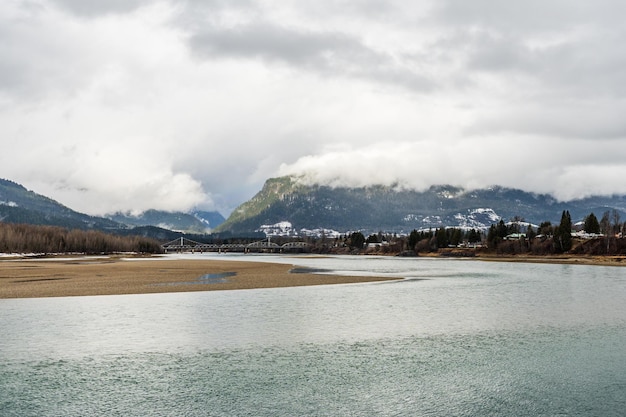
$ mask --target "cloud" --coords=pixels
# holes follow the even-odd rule
[[[317,33],[295,30],[263,23],[254,23],[243,27],[206,29],[200,33],[194,33],[191,39],[192,48],[202,54],[210,56],[230,56],[252,58],[258,57],[269,60],[279,60],[299,66],[306,66],[320,64],[325,67],[329,67],[335,53],[340,52],[349,56],[365,55],[365,59],[374,58],[362,45],[353,39],[340,33]]]
[[[611,139],[619,142],[626,138],[626,121],[622,116],[626,110],[623,103],[600,99],[594,100],[590,99],[586,101],[554,102],[535,103],[531,102],[512,103],[506,108],[496,110],[487,116],[477,119],[474,125],[469,127],[464,131],[469,135],[483,134],[498,135],[505,135],[512,132],[523,134],[572,139],[585,138],[591,141],[595,139]],[[589,142],[588,148],[596,147],[593,142]]]
[[[410,189],[424,190],[434,184],[449,184],[472,189],[504,184],[508,186],[540,193],[548,193],[563,201],[599,194],[626,193],[626,185],[619,183],[619,179],[626,173],[626,166],[621,162],[626,156],[626,151],[614,147],[611,141],[599,144],[593,149],[583,149],[585,141],[558,140],[553,143],[543,144],[542,139],[520,138],[515,142],[502,143],[498,140],[482,137],[470,142],[460,142],[438,143],[434,141],[425,141],[421,143],[399,142],[385,142],[355,149],[348,147],[327,150],[319,155],[307,155],[292,164],[282,164],[279,174],[284,175],[296,175],[304,182],[337,186],[360,187],[377,184]]]
[[[472,187],[496,184],[552,193],[562,199],[597,193],[626,192],[622,179],[626,156],[626,83],[623,16],[626,6],[617,0],[510,3],[488,0],[394,1],[334,2],[190,0],[127,1],[19,0],[0,3],[0,118],[1,135],[0,174],[77,209],[96,214],[119,210],[210,208],[227,213],[258,191],[266,178],[291,172],[334,185],[394,184],[422,189],[437,182]]]
[[[61,88],[71,90],[75,82],[80,82],[82,73],[76,73],[66,64],[71,61],[75,61],[76,54],[88,51],[74,48],[67,50],[66,45],[77,43],[72,40],[76,27],[72,22],[57,15],[38,9],[34,10],[17,8],[13,10],[4,4],[0,21],[0,34],[3,40],[0,50],[0,92],[7,96],[13,96],[20,99],[38,99],[52,91]],[[33,27],[39,29],[33,32]]]
[[[416,91],[427,91],[434,88],[434,83],[425,76],[397,63],[394,57],[382,51],[377,51],[353,35],[337,31],[310,30],[279,25],[263,21],[255,21],[237,25],[233,27],[205,26],[190,35],[190,43],[192,50],[202,57],[213,59],[237,58],[251,60],[258,59],[268,62],[269,66],[275,63],[290,66],[296,69],[311,72],[326,77],[362,78],[377,82],[400,85]]]
[[[145,0],[109,0],[105,1],[93,0],[54,0],[54,2],[62,8],[80,16],[90,17],[94,17],[106,14],[122,14],[134,11],[143,4],[147,4]]]
[[[509,87],[530,88],[529,93],[540,99],[553,97],[586,98],[601,96],[624,96],[625,74],[617,69],[626,62],[626,55],[619,46],[626,35],[626,29],[617,23],[616,16],[625,11],[626,7],[620,1],[606,0],[592,4],[581,1],[567,1],[510,3],[485,0],[469,3],[455,0],[441,2],[435,15],[444,27],[449,27],[448,36],[452,38],[453,54],[458,55],[464,62],[465,70],[476,76],[507,77]]]

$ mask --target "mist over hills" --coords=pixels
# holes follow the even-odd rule
[[[20,223],[57,226],[78,229],[87,229],[110,230],[124,228],[121,224],[109,219],[92,216],[77,212],[47,197],[28,190],[20,184],[4,179],[0,179],[0,221],[8,223]]]
[[[224,223],[217,228],[218,232],[242,233],[266,229],[280,229],[285,233],[295,233],[302,229],[330,229],[341,232],[358,230],[374,233],[380,231],[406,233],[414,229],[425,229],[443,227],[486,228],[502,219],[507,221],[516,217],[536,225],[546,220],[558,224],[563,210],[569,210],[574,221],[581,220],[593,211],[599,217],[606,211],[614,209],[626,215],[626,196],[593,197],[561,203],[551,196],[497,186],[476,190],[468,190],[448,185],[432,186],[424,191],[409,190],[379,185],[358,188],[336,187],[303,184],[295,177],[286,176],[267,180],[261,191],[248,201],[239,206]]]
[[[0,179],[0,221],[8,223],[19,223],[65,227],[69,229],[100,230],[126,234],[131,230],[137,230],[141,235],[158,237],[162,235],[166,238],[172,236],[166,231],[174,231],[188,233],[207,233],[225,220],[219,212],[196,211],[191,213],[171,212],[152,210],[136,215],[118,213],[104,217],[92,216],[75,211],[47,197],[29,190],[17,183],[6,179]]]
[[[579,221],[592,212],[599,217],[605,212],[615,209],[626,218],[626,196],[599,196],[559,203],[553,196],[497,186],[470,191],[457,187],[442,185],[419,191],[379,185],[356,188],[303,184],[294,176],[268,179],[262,189],[251,199],[243,203],[225,220],[221,213],[196,211],[189,213],[149,210],[138,215],[116,213],[106,217],[91,216],[77,212],[49,198],[36,193],[12,181],[0,179],[0,221],[10,223],[22,223],[57,226],[80,229],[94,229],[126,234],[133,232],[164,239],[170,238],[173,233],[235,235],[280,234],[284,235],[319,234],[322,230],[342,233],[359,230],[367,233],[386,232],[407,233],[414,229],[426,229],[443,227],[486,228],[500,220],[522,219],[536,225],[548,220],[557,225],[563,210],[569,210],[574,222]]]
[[[201,211],[194,211],[190,213],[178,212],[169,212],[157,210],[148,210],[140,214],[136,215],[128,213],[121,213],[119,212],[106,217],[112,220],[130,226],[154,226],[170,230],[196,234],[210,233],[212,229],[218,226],[225,221],[224,217],[218,212]]]

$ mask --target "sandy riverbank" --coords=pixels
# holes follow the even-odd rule
[[[389,278],[338,276],[307,273],[289,273],[294,266],[261,262],[248,262],[225,260],[136,260],[126,260],[113,257],[98,258],[1,260],[0,265],[0,298],[20,298],[128,294],[247,289],[349,283],[381,281]]]
[[[563,254],[559,255],[536,255],[522,254],[516,255],[496,254],[463,250],[452,249],[429,253],[420,253],[419,257],[430,257],[446,259],[460,259],[501,262],[536,263],[584,265],[611,266],[626,266],[626,256],[620,255],[609,256],[605,255],[596,256],[588,255]]]
[[[550,256],[540,256],[512,255],[508,256],[504,255],[481,255],[475,259],[486,261],[509,262],[545,263],[556,264],[588,265],[605,266],[626,266],[626,257],[622,256],[580,256],[572,255]]]

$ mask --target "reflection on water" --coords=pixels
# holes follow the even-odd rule
[[[152,284],[155,286],[170,286],[187,285],[210,284],[224,283],[229,282],[227,278],[231,277],[236,276],[237,272],[225,272],[221,273],[213,273],[205,274],[201,276],[194,281],[181,281],[166,283]]]
[[[473,261],[348,257],[269,257],[272,261],[292,264],[296,267],[343,273],[400,276],[407,280],[379,283],[232,291],[13,300],[0,300],[0,416],[155,415],[274,415],[410,415],[620,415],[626,407],[626,302],[626,278],[622,268],[558,265],[487,263]],[[258,256],[232,256],[219,259],[264,260]],[[208,276],[207,283],[229,276]]]
[[[295,267],[291,269],[290,268],[289,273],[300,274],[317,274],[332,273],[332,271],[320,268],[304,267]]]
[[[224,272],[222,273],[215,273],[205,274],[198,278],[199,281],[204,282],[226,282],[226,278],[229,277],[236,276],[236,272]]]

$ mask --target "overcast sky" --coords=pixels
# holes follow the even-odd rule
[[[626,3],[622,0],[540,0],[512,1],[490,0],[317,0],[197,0],[175,1],[125,0],[1,0],[0,9],[0,175],[88,214],[153,208],[169,210],[218,209],[225,215],[257,192],[267,178],[288,174],[305,174],[308,180],[339,185],[394,184],[421,189],[434,184],[450,184],[473,188],[497,184],[546,193],[565,200],[593,194],[626,193]]]

